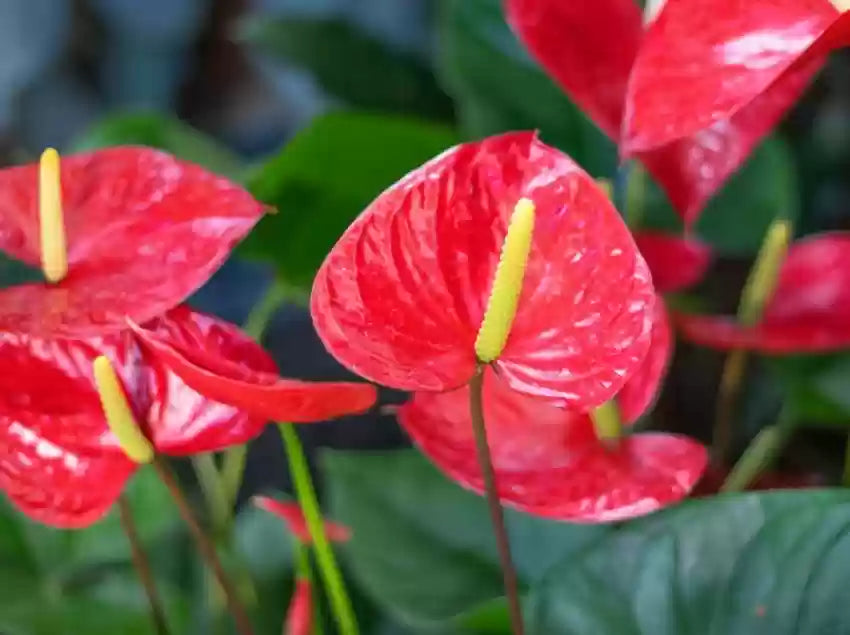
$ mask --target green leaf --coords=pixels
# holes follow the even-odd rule
[[[430,69],[416,57],[392,49],[345,20],[332,19],[283,18],[261,14],[245,19],[240,30],[241,38],[254,46],[258,51],[311,71],[317,80],[328,92],[355,107],[388,112],[400,112],[449,120],[452,115],[453,107],[450,99],[439,87]]]
[[[696,232],[722,255],[731,256],[751,255],[757,251],[771,222],[778,217],[796,220],[800,210],[797,179],[792,154],[786,142],[775,136],[766,139],[753,153],[742,167],[711,200],[696,224]],[[657,185],[649,188],[645,221],[648,227],[681,232],[681,222]]]
[[[333,517],[351,527],[354,536],[347,547],[353,571],[367,593],[396,618],[408,624],[427,627],[447,626],[450,621],[491,633],[498,632],[498,618],[506,615],[499,602],[503,592],[497,553],[485,501],[447,480],[413,449],[386,453],[332,453],[325,456]],[[603,526],[580,526],[546,521],[507,510],[506,516],[515,564],[523,585],[535,582],[553,562],[588,546],[610,530]]]
[[[793,635],[850,632],[850,617],[846,610],[846,578],[850,562],[850,492],[843,490],[811,490],[736,495],[689,501],[680,506],[634,522],[603,539],[587,551],[562,559],[533,590],[526,616],[532,634],[584,635],[588,633],[649,634]]]
[[[564,150],[592,174],[599,176],[611,176],[616,168],[617,161],[615,145],[591,123],[531,58],[506,24],[500,0],[442,0],[439,24],[438,70],[446,89],[455,99],[464,131],[468,136],[479,137],[516,129],[539,129],[544,140]]]
[[[285,146],[281,152],[259,167],[249,180],[249,190],[260,200],[277,208],[279,213],[267,215],[240,248],[244,255],[274,264],[280,277],[290,285],[308,289],[314,275],[326,254],[354,218],[382,191],[409,171],[456,143],[457,139],[448,127],[411,118],[340,112],[319,117]]]
[[[239,176],[242,169],[240,159],[228,149],[212,138],[177,119],[164,115],[152,113],[137,113],[133,114],[117,114],[105,117],[79,136],[71,145],[70,151],[77,152],[119,145],[142,145],[161,149],[187,161],[195,163],[224,176],[235,178]]]
[[[850,356],[845,352],[819,355],[795,355],[770,358],[766,358],[768,367],[782,384],[785,399],[790,401],[800,423],[836,427],[850,426],[850,396],[847,389],[850,384]]]

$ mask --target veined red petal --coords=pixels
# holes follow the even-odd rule
[[[343,235],[318,272],[310,301],[314,324],[327,349],[349,369],[376,382],[404,390],[445,390],[463,385],[475,370],[474,340],[480,326],[511,213],[519,198],[529,198],[536,206],[535,229],[518,308],[505,349],[495,365],[514,390],[589,409],[614,395],[641,361],[648,347],[654,298],[647,269],[619,215],[596,183],[565,155],[541,143],[532,132],[506,134],[454,147],[410,174],[379,196]]]
[[[69,274],[58,284],[27,284],[0,290],[0,330],[44,337],[87,336],[126,328],[126,316],[141,323],[173,307],[200,286],[224,262],[233,247],[261,217],[264,209],[247,192],[219,177],[154,149],[124,147],[65,157],[61,163],[63,203],[68,248]],[[0,170],[0,250],[36,266],[40,253],[37,205],[37,164]]]
[[[273,361],[263,349],[235,326],[212,316],[199,313],[184,307],[179,307],[144,326],[133,325],[134,330],[148,351],[149,355],[193,390],[210,400],[216,401],[250,415],[253,420],[264,422],[271,420],[298,423],[315,422],[364,411],[371,407],[378,397],[374,386],[363,383],[341,382],[311,382],[279,378]]]
[[[779,354],[797,352],[824,352],[850,347],[850,232],[834,232],[812,236],[794,243],[790,248],[781,268],[774,293],[765,308],[764,317],[759,325],[751,328],[740,327],[732,317],[723,316],[677,315],[674,320],[686,338],[700,345],[723,350],[742,349]]]
[[[771,90],[774,109],[762,103],[763,114],[771,111],[770,126],[793,100],[781,99],[779,84],[808,65],[813,58],[821,58],[835,42],[830,30],[838,21],[850,26],[829,0],[754,0],[743,4],[738,0],[669,0],[648,30],[635,63],[629,86],[624,124],[624,146],[627,153],[649,150],[692,135],[728,120]],[[749,117],[750,123],[758,125],[758,117]],[[808,76],[815,70],[809,67]]]
[[[656,398],[670,363],[673,353],[674,337],[665,305],[663,299],[659,297],[655,307],[650,348],[642,363],[616,396],[621,415],[625,423],[632,423],[648,410]]]
[[[634,234],[635,241],[650,270],[655,288],[659,293],[667,293],[681,290],[697,283],[702,280],[710,264],[712,256],[710,247],[698,239],[652,231],[639,231]]]
[[[312,586],[309,579],[297,578],[295,583],[295,587],[287,613],[284,629],[284,635],[311,635],[312,631],[313,614],[312,607]]]
[[[662,434],[640,434],[624,438],[616,449],[609,449],[597,440],[589,417],[512,391],[489,373],[485,378],[484,405],[488,436],[500,499],[506,504],[536,515],[576,522],[604,522],[642,515],[683,498],[698,480],[706,464],[706,451],[701,445],[684,437]],[[441,469],[463,486],[480,493],[483,489],[469,413],[469,395],[467,387],[447,393],[417,393],[399,411],[399,421],[423,452]]]
[[[266,496],[254,496],[252,500],[256,506],[281,518],[285,523],[290,532],[300,541],[305,544],[312,544],[312,539],[304,515],[299,505],[294,502],[282,501]],[[331,521],[325,520],[323,524],[328,539],[333,542],[345,542],[349,540],[352,534],[348,527]]]
[[[619,137],[628,78],[643,35],[642,14],[635,0],[595,0],[591,2],[566,2],[559,0],[506,0],[505,7],[508,22],[537,60],[563,89],[604,132],[616,141]]]

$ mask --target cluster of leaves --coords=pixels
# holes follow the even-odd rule
[[[566,151],[593,176],[611,176],[617,172],[616,149],[532,60],[506,24],[500,0],[446,0],[440,4],[437,69],[389,52],[378,42],[335,21],[255,17],[242,34],[259,53],[311,66],[320,82],[350,107],[315,119],[274,156],[250,165],[201,133],[177,121],[155,115],[116,115],[80,137],[73,150],[134,143],[158,147],[245,184],[255,197],[279,211],[265,218],[237,251],[239,256],[269,264],[294,299],[303,299],[324,256],[354,217],[385,187],[457,141],[520,128],[539,129],[544,140]],[[842,633],[848,623],[842,604],[850,546],[850,494],[839,489],[741,494],[688,500],[678,507],[620,525],[572,526],[508,511],[508,524],[532,633]],[[501,634],[510,632],[497,555],[483,501],[443,477],[413,449],[390,453],[329,453],[322,464],[329,494],[329,515],[351,527],[353,538],[343,551],[365,629],[377,635],[414,632]],[[136,584],[123,535],[114,514],[90,529],[69,534],[45,529],[4,508],[0,521],[0,579],[16,581],[0,588],[0,631],[20,634],[150,632],[144,597]],[[801,213],[791,152],[780,135],[767,138],[710,203],[693,229],[721,257],[752,258],[774,218],[796,219]],[[768,359],[752,380],[757,422],[740,435],[744,442],[770,421],[784,398],[802,425],[826,426],[843,433],[850,418],[850,361],[845,354]],[[142,470],[132,484],[131,495],[176,632],[210,632],[205,607],[209,582],[191,556],[171,505],[148,470]],[[291,540],[278,521],[255,509],[245,509],[235,519],[230,550],[222,554],[245,567],[259,586],[256,607],[264,632],[276,632],[282,623],[293,575]],[[681,231],[681,222],[663,194],[653,184],[645,202],[641,227]],[[675,297],[674,302],[709,305],[705,295]],[[22,273],[1,270],[5,284]]]

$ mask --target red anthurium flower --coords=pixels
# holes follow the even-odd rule
[[[311,635],[312,631],[313,613],[312,602],[312,585],[309,579],[297,578],[295,584],[295,589],[292,596],[287,613],[283,631],[284,635]]]
[[[252,500],[256,506],[281,518],[286,524],[290,532],[301,542],[309,545],[312,541],[302,510],[297,503],[277,500],[266,496],[254,496]],[[335,542],[347,542],[351,536],[351,532],[349,528],[343,525],[329,521],[324,521],[324,527],[328,540]]]
[[[737,0],[668,0],[648,31],[638,52],[629,83],[622,142],[625,153],[653,153],[666,147],[685,144],[692,139],[704,139],[704,149],[715,158],[707,167],[726,173],[735,167],[759,138],[768,132],[804,89],[831,49],[850,43],[850,17],[840,9],[838,0],[755,0],[743,3]]]
[[[634,239],[650,270],[655,288],[662,293],[675,292],[691,286],[702,280],[711,262],[712,254],[708,245],[692,237],[668,234],[654,231],[643,230],[634,233]]]
[[[233,247],[261,217],[264,209],[246,191],[215,175],[154,149],[123,147],[66,157],[61,162],[62,204],[67,247],[67,276],[55,283],[26,284],[0,290],[0,330],[42,337],[66,337],[89,336],[126,328],[126,316],[142,323],[178,304],[201,285],[221,266]],[[0,170],[0,248],[9,255],[37,267],[42,257],[38,208],[39,165],[33,164]]]
[[[648,270],[622,220],[598,185],[565,155],[541,143],[533,133],[523,131],[456,146],[411,173],[380,195],[345,232],[318,272],[310,301],[314,324],[327,349],[348,368],[374,381],[403,390],[443,391],[463,386],[473,375],[477,364],[475,348],[509,223],[520,202],[534,210],[534,226],[516,313],[504,348],[494,363],[504,383],[512,389],[584,410],[612,398],[640,363],[648,349],[654,296]]]
[[[506,504],[537,515],[576,522],[603,522],[639,516],[683,498],[699,479],[707,460],[704,447],[686,438],[662,433],[637,434],[624,437],[616,447],[605,446],[597,437],[589,415],[557,407],[510,390],[495,371],[487,369],[484,384],[484,410],[500,499]],[[399,410],[399,421],[423,452],[454,480],[477,492],[484,491],[469,413],[469,391],[465,388],[445,393],[419,392]],[[631,423],[648,408],[659,386],[671,352],[671,336],[662,301],[657,303],[652,345],[642,365],[616,397],[625,423]]]
[[[144,454],[155,452],[178,455],[217,450],[253,439],[271,417],[295,421],[320,420],[369,407],[376,397],[372,386],[289,382],[277,378],[275,364],[264,350],[230,324],[176,305],[204,281],[225,259],[233,245],[256,221],[263,210],[247,193],[213,175],[150,149],[122,148],[69,158],[62,163],[60,196],[58,156],[46,151],[39,179],[34,165],[0,171],[0,247],[32,264],[40,261],[51,283],[22,285],[0,291],[0,486],[24,513],[41,522],[64,527],[81,527],[95,521],[108,510],[137,466],[106,420],[96,379],[95,360],[104,360],[114,388],[110,398],[128,409],[142,431],[136,430]],[[197,388],[180,378],[185,366],[206,379]],[[231,395],[236,388],[256,398],[256,404]],[[194,347],[202,352],[186,360],[177,351]],[[128,319],[142,324],[130,329]]]
[[[748,328],[738,325],[733,317],[719,316],[676,315],[676,323],[688,339],[700,345],[723,350],[744,349],[776,354],[830,351],[850,347],[850,233],[835,232],[809,237],[792,244],[781,267],[775,289],[765,308],[762,320],[757,326]]]
[[[735,0],[669,0],[654,21],[645,28],[641,11],[634,0],[599,0],[592,2],[564,2],[560,0],[505,0],[508,21],[534,56],[590,118],[619,145],[624,156],[636,155],[659,182],[686,223],[694,222],[708,199],[745,159],[755,144],[796,99],[818,67],[818,60],[798,65],[743,111],[732,108],[722,112],[699,88],[701,80],[715,81],[716,90],[750,90],[749,79],[732,78],[727,88],[725,79],[711,72],[725,59],[715,46],[729,43],[729,59],[749,55],[756,73],[775,58],[784,55],[784,46],[799,49],[798,35],[805,36],[806,30],[774,31],[773,23],[762,19],[769,5],[830,5],[826,0],[808,0],[776,3],[771,0],[743,4]],[[739,35],[755,35],[749,47],[746,39],[737,41],[717,35],[720,29],[732,30],[745,24],[753,25]],[[690,110],[696,104],[713,117],[682,126],[683,119],[691,123]],[[704,55],[696,62],[690,52],[704,43]],[[669,99],[668,84],[675,85],[682,98]],[[676,63],[658,63],[670,48]],[[642,133],[647,121],[652,123],[651,135]],[[751,63],[746,60],[737,62],[743,68]],[[652,100],[652,110],[642,102]]]

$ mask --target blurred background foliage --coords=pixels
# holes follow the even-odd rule
[[[289,298],[265,336],[284,374],[318,380],[347,376],[322,350],[304,307],[313,273],[343,228],[379,192],[410,169],[458,141],[518,128],[538,128],[545,140],[565,150],[595,176],[617,177],[616,149],[536,66],[505,25],[498,0],[1,0],[0,5],[0,164],[31,160],[48,144],[66,152],[129,143],[157,146],[241,182],[278,213],[268,216],[218,275],[192,299],[194,305],[240,322],[276,278]],[[373,414],[299,428],[316,462],[316,447],[336,448],[317,477],[330,497],[332,514],[356,529],[350,552],[364,632],[397,635],[424,626],[435,632],[506,633],[498,569],[481,502],[448,483],[412,451],[387,456],[362,452],[408,444],[390,415]],[[850,227],[850,94],[848,54],[836,54],[798,106],[709,206],[696,229],[719,253],[707,282],[683,301],[707,310],[732,310],[753,255],[769,222],[779,215],[794,219],[799,233]],[[150,632],[145,608],[116,517],[83,532],[63,533],[30,524],[3,506],[0,515],[0,633],[14,635]],[[637,524],[631,532],[608,538],[609,528],[567,528],[512,514],[522,584],[539,586],[534,606],[578,588],[561,612],[538,610],[540,632],[560,632],[566,617],[613,631],[643,618],[594,603],[581,575],[618,577],[601,554],[615,552],[628,562],[638,536],[650,554],[644,563],[630,563],[623,594],[636,594],[642,575],[676,585],[665,540],[654,533],[663,522],[678,536],[698,509],[685,509]],[[850,422],[850,361],[844,354],[763,362],[752,366],[739,423],[739,446],[774,418],[782,398],[791,394],[810,429],[798,435],[783,465],[794,470],[833,473],[840,469],[834,434],[821,430]],[[175,632],[213,633],[216,618],[203,610],[209,589],[161,488],[144,470],[133,483],[132,498],[162,586]],[[263,634],[279,631],[291,584],[291,540],[277,520],[247,506],[239,515],[228,557],[242,562],[256,580]],[[680,343],[674,367],[651,424],[707,437],[721,357]],[[710,540],[726,549],[716,572],[741,555],[742,545],[725,539],[724,519],[789,540],[782,515],[797,499],[767,504],[743,497],[699,522],[684,553]],[[241,501],[256,491],[289,488],[278,440],[273,431],[252,445]],[[659,190],[651,190],[642,225],[678,231],[680,224]],[[2,260],[0,272],[4,285],[29,276],[24,267]],[[803,529],[822,522],[832,495],[817,500]],[[566,574],[544,576],[544,570],[563,558]],[[813,547],[798,564],[802,568],[824,553]],[[630,598],[653,610],[661,598]],[[397,403],[401,396],[386,392],[384,403]],[[660,624],[653,632],[682,632]]]

